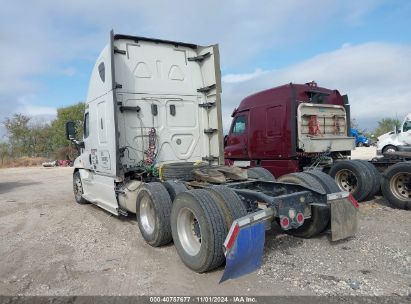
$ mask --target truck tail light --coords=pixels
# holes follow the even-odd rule
[[[358,209],[359,208],[359,204],[357,200],[355,199],[351,193],[350,193],[348,197],[351,202],[354,206],[354,207]]]
[[[305,219],[303,213],[302,214],[301,212],[297,214],[296,219],[296,220],[298,224],[302,224],[303,223]]]
[[[288,217],[284,216],[280,218],[280,224],[283,229],[287,229],[289,227],[290,221]]]

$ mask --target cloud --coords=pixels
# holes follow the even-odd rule
[[[28,105],[28,104],[19,108],[17,112],[30,116],[56,116],[57,112],[57,110],[56,108],[40,106],[32,105]]]
[[[338,1],[318,0],[314,1],[282,0],[256,2],[251,0],[233,1],[223,1],[211,0],[206,3],[186,0],[176,1],[160,0],[140,1],[128,0],[108,1],[90,0],[54,1],[50,0],[36,1],[23,0],[4,3],[0,11],[0,109],[0,120],[18,110],[29,106],[21,102],[22,97],[42,93],[47,87],[47,82],[41,80],[41,76],[70,75],[83,72],[70,67],[74,60],[88,61],[91,67],[101,49],[108,41],[109,29],[114,28],[116,32],[205,44],[220,43],[221,62],[224,68],[238,68],[247,65],[254,69],[253,60],[263,53],[278,50],[285,50],[289,47],[302,46],[313,38],[329,34],[336,22],[349,27],[360,23],[366,14],[382,3],[382,1],[367,0],[361,1],[354,0]],[[245,82],[255,76],[261,76],[257,70],[249,75],[225,75],[226,83]],[[32,99],[30,105],[38,108],[33,113],[42,108]],[[79,96],[84,96],[86,92],[79,92]]]
[[[341,48],[331,52],[321,54],[282,69],[267,71],[262,71],[253,77],[240,83],[230,82],[223,82],[223,117],[225,117],[224,126],[227,131],[231,120],[229,117],[233,110],[243,98],[258,91],[291,82],[296,83],[304,83],[308,81],[315,80],[320,86],[338,90],[343,94],[348,94],[351,106],[351,115],[359,121],[361,128],[361,122],[365,123],[362,127],[369,129],[376,125],[378,119],[389,116],[402,118],[410,111],[411,89],[410,85],[411,81],[411,45],[391,44],[374,42],[356,45],[350,45],[346,44]],[[235,75],[230,75],[230,79],[236,79]]]
[[[77,69],[74,67],[65,67],[67,68],[63,68],[59,70],[59,74],[70,77],[74,76],[77,72]]]
[[[265,72],[261,69],[259,68],[254,71],[255,72],[250,73],[238,74],[227,74],[222,77],[222,81],[225,83],[236,83],[246,81],[254,78],[264,73]]]

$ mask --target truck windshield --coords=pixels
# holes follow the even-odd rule
[[[406,121],[403,126],[403,132],[407,132],[407,131],[411,130],[411,121]]]

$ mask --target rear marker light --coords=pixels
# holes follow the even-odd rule
[[[304,222],[304,218],[305,219],[303,214],[302,213],[298,213],[296,219],[298,224],[302,224]]]
[[[348,197],[351,202],[354,206],[354,207],[358,209],[359,208],[359,204],[357,200],[355,199],[351,193],[350,193]]]
[[[289,217],[281,217],[280,222],[282,228],[288,228],[290,222],[288,218]]]

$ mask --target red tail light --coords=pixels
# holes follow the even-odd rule
[[[281,227],[285,229],[288,228],[288,227],[290,223],[290,221],[288,217],[285,216],[280,218],[280,223]]]
[[[303,214],[301,212],[297,214],[296,219],[296,220],[298,224],[302,224],[303,223],[305,219]]]
[[[354,207],[358,209],[359,208],[359,204],[357,200],[355,199],[351,193],[350,193],[348,197],[351,202],[354,206]]]

